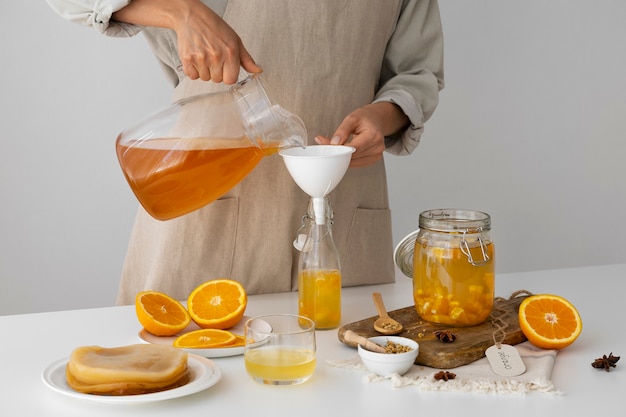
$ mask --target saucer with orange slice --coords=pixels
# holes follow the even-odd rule
[[[143,342],[174,346],[198,355],[212,358],[239,355],[243,353],[244,343],[244,323],[249,318],[244,315],[247,304],[247,295],[242,285],[236,281],[228,279],[216,279],[205,282],[194,289],[188,297],[186,308],[182,303],[163,293],[155,291],[144,291],[137,294],[135,304],[137,317],[143,328],[138,334]]]
[[[222,331],[230,333],[235,339],[234,343],[228,344],[223,344],[217,341],[210,347],[193,347],[191,343],[180,347],[180,348],[190,353],[209,358],[215,358],[240,355],[243,354],[244,346],[243,340],[244,330],[244,323],[249,317],[243,316],[241,322],[231,328]],[[139,333],[139,337],[143,342],[156,344],[160,344],[174,346],[177,339],[186,337],[193,338],[196,331],[199,339],[203,339],[201,333],[205,330],[212,330],[210,329],[201,329],[193,320],[186,328],[176,335],[170,336],[155,336],[143,328]],[[212,335],[203,337],[209,339]],[[221,340],[221,337],[217,337],[216,340]],[[200,346],[207,346],[199,343]],[[238,338],[241,342],[236,342]]]

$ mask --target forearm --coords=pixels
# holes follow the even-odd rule
[[[121,37],[128,37],[133,36],[142,31],[143,26],[129,24],[124,22],[111,21],[112,13],[128,5],[131,0],[45,0],[57,14],[64,19],[85,26],[89,26],[93,28],[98,32],[108,36]]]
[[[182,22],[188,20],[190,15],[198,14],[201,8],[203,13],[209,12],[210,16],[215,14],[210,9],[198,0],[132,0],[130,4],[114,13],[112,18],[116,21],[142,26],[158,27],[171,29],[176,31]]]

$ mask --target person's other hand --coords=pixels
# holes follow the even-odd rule
[[[314,139],[318,144],[333,145],[339,145],[344,144],[355,148],[349,167],[361,167],[371,165],[382,158],[385,147],[385,136],[396,132],[408,123],[408,119],[395,104],[387,102],[378,102],[361,107],[346,116],[331,137],[318,136]]]
[[[192,0],[185,3],[190,7],[180,9],[172,28],[176,31],[178,42],[178,50],[185,74],[191,79],[210,80],[217,83],[234,84],[238,78],[240,67],[251,73],[262,72],[246,49],[237,33],[219,16],[208,7],[198,0]]]

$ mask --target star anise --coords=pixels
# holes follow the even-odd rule
[[[600,358],[595,359],[591,365],[595,368],[600,369],[605,369],[608,373],[611,367],[615,368],[617,363],[621,357],[615,356],[611,352],[608,357],[604,355]]]
[[[448,330],[439,330],[435,332],[435,335],[439,341],[446,343],[451,343],[455,341],[456,339],[456,335],[450,331]]]
[[[447,381],[455,378],[456,374],[446,371],[440,371],[434,374],[434,379],[438,381],[440,380]]]

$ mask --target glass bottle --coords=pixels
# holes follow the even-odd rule
[[[299,259],[298,274],[298,288],[299,314],[314,320],[317,329],[331,329],[339,326],[341,318],[341,278],[339,254],[332,236],[333,213],[327,197],[311,199],[307,212],[303,219],[302,229],[306,230],[306,239],[300,234],[294,244],[301,251]]]

